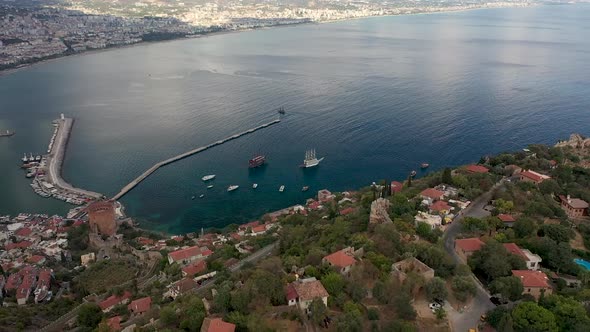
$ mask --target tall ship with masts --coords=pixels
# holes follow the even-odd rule
[[[300,166],[303,168],[308,168],[318,166],[320,162],[325,158],[323,157],[318,159],[316,156],[316,152],[315,149],[310,149],[312,150],[307,150],[305,154],[305,158],[303,164]]]

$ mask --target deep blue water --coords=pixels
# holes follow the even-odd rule
[[[353,21],[262,30],[146,45],[59,59],[0,77],[0,128],[17,129],[16,137],[0,140],[0,214],[23,212],[66,212],[66,205],[34,195],[17,166],[22,152],[45,151],[52,129],[50,121],[63,112],[76,119],[65,162],[65,179],[78,186],[112,195],[155,162],[198,146],[204,145],[274,118],[273,109],[283,105],[288,112],[282,123],[163,168],[122,199],[129,215],[142,219],[143,226],[175,233],[251,220],[264,213],[304,201],[318,189],[342,190],[360,187],[378,179],[400,179],[425,160],[433,170],[478,160],[481,155],[522,148],[529,143],[553,143],[573,132],[588,133],[590,118],[590,6],[585,5],[483,10],[440,14],[373,18]],[[298,168],[306,149],[314,147],[325,159],[317,169],[303,171]],[[268,155],[268,166],[251,172],[247,167],[247,160],[257,152]],[[214,189],[206,190],[199,177],[209,173],[217,174]],[[224,191],[229,184],[241,184],[240,190],[229,194]],[[308,193],[299,192],[303,184],[312,187]],[[203,200],[189,198],[203,193],[207,195]],[[281,184],[287,185],[284,194],[277,191]],[[257,190],[250,189],[253,182],[260,183]]]

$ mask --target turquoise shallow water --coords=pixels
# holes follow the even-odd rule
[[[384,17],[334,23],[263,30],[146,45],[55,60],[0,77],[0,127],[18,130],[16,137],[0,140],[0,214],[24,211],[64,213],[67,205],[35,196],[17,165],[22,152],[44,152],[51,134],[51,121],[62,112],[77,118],[65,161],[64,177],[77,186],[112,195],[155,162],[187,150],[210,143],[272,119],[275,107],[284,106],[288,112],[282,123],[163,168],[122,199],[130,215],[140,219],[145,227],[178,233],[251,220],[264,213],[304,201],[317,190],[325,187],[335,190],[353,189],[379,179],[400,179],[422,162],[430,162],[431,170],[478,160],[481,155],[522,148],[529,143],[552,143],[574,132],[587,133],[590,116],[590,39],[590,5],[483,10],[415,16]],[[315,148],[325,159],[317,169],[298,169],[307,148]],[[268,155],[268,166],[249,171],[247,160],[259,152]],[[208,173],[217,174],[214,189],[207,190],[199,178]],[[241,189],[229,194],[224,189],[231,184],[239,184]],[[190,200],[191,196],[206,193],[205,199]],[[312,187],[307,194],[299,190],[304,184]],[[284,193],[277,192],[281,183],[287,187]],[[260,184],[257,190],[250,189],[253,182]]]
[[[579,265],[583,267],[584,269],[589,270],[590,270],[590,262],[586,261],[582,259],[574,259],[574,262]]]

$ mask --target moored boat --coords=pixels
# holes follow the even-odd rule
[[[249,160],[249,168],[254,168],[259,167],[265,164],[265,156],[263,155],[258,155]]]
[[[255,182],[252,186],[253,189],[256,189],[258,186],[257,182],[256,184]]]
[[[304,168],[308,168],[317,166],[324,158],[324,157],[317,159],[315,150],[316,149],[306,150],[304,162],[300,167]]]
[[[285,186],[283,185],[281,185],[279,189],[279,192],[283,192],[285,190]]]
[[[420,169],[425,169],[429,167],[430,165],[427,163],[422,163],[420,167],[422,168]]]
[[[213,188],[213,185],[209,185],[208,184],[207,189],[209,189]]]
[[[206,195],[202,194],[198,197],[200,198],[204,198],[205,196]]]
[[[417,172],[414,170],[412,170],[410,174],[412,177],[416,176]]]
[[[202,181],[208,181],[213,179],[217,176],[213,174],[210,175],[206,175],[202,177]]]
[[[230,192],[238,189],[239,187],[239,185],[230,185],[227,189],[228,192]]]
[[[302,188],[302,192],[308,191],[309,190],[309,186],[303,186]]]
[[[14,135],[15,133],[14,131],[10,132],[12,131],[7,130],[6,131],[0,132],[0,137],[10,137]]]

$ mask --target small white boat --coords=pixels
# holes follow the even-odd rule
[[[198,197],[200,198],[204,198],[205,196],[206,195],[202,194]]]
[[[229,192],[233,191],[239,188],[239,185],[230,185],[227,189],[228,193]]]
[[[285,186],[283,185],[281,185],[279,189],[280,192],[283,192],[285,190]]]
[[[302,192],[308,191],[309,189],[309,187],[307,186],[303,186],[302,188]]]
[[[253,189],[256,189],[258,186],[257,182],[256,184],[255,182],[252,186]]]
[[[208,184],[207,189],[209,189],[213,188],[213,185],[209,185]]]
[[[193,200],[197,197],[193,196],[192,195],[191,200]]]
[[[213,179],[217,176],[213,174],[211,175],[206,175],[202,177],[202,181],[208,181]]]

